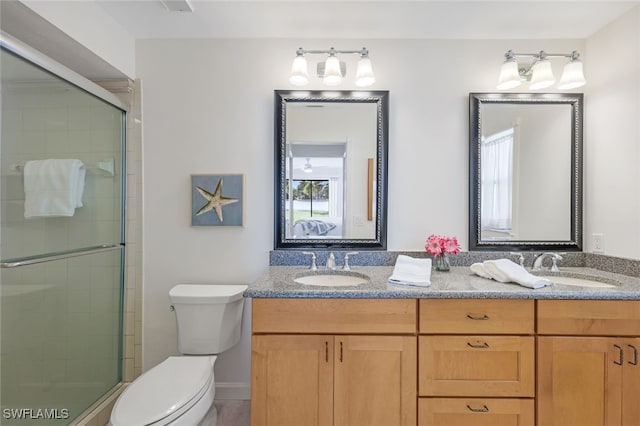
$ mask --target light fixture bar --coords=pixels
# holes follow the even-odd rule
[[[579,53],[576,51],[571,52],[573,53],[568,54],[552,53],[548,53],[543,51],[536,53],[516,53],[510,50],[505,54],[505,56],[509,55],[511,57],[528,57],[532,58],[539,57],[541,53],[547,57],[561,57],[570,58],[579,57]]]
[[[328,55],[326,62],[317,64],[318,77],[322,78],[325,85],[334,86],[342,83],[343,79],[346,74],[346,64],[338,59],[336,55],[349,54],[356,54],[360,56],[357,66],[355,85],[359,87],[364,87],[372,85],[375,81],[375,78],[369,57],[369,51],[364,47],[358,50],[338,50],[334,48],[320,50],[316,49],[304,49],[301,47],[296,50],[296,55],[289,79],[290,84],[301,86],[309,83],[306,61],[305,55]]]
[[[580,54],[576,51],[569,53],[549,53],[542,51],[535,53],[519,53],[509,50],[505,54],[505,61],[501,68],[498,86],[499,90],[511,89],[519,86],[522,82],[529,81],[531,90],[537,90],[549,87],[555,83],[555,78],[553,75],[549,58],[568,58],[569,62],[564,67],[563,74],[557,87],[560,90],[577,88],[586,84],[580,59]],[[525,66],[520,66],[517,61],[517,58],[531,58],[532,62]]]
[[[365,47],[359,50],[337,50],[333,48],[326,50],[306,50],[300,47],[296,52],[297,55],[312,54],[327,54],[332,55],[339,54],[358,54],[362,55],[367,56],[369,52]]]

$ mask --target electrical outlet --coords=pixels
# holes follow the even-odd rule
[[[593,233],[592,236],[593,253],[604,253],[604,234],[602,233]]]

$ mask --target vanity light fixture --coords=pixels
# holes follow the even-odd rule
[[[585,85],[586,81],[583,72],[583,68],[579,53],[576,50],[569,54],[553,54],[542,51],[536,54],[530,53],[516,53],[510,50],[505,53],[505,61],[501,67],[497,88],[500,90],[508,90],[519,86],[526,81],[530,81],[529,90],[539,90],[552,86],[556,81],[554,76],[549,58],[569,58],[569,62],[565,64],[561,78],[557,88],[561,90],[574,89]],[[532,58],[531,64],[523,65],[518,64],[517,58]]]
[[[317,63],[317,76],[322,79],[324,84],[328,86],[335,86],[341,84],[346,74],[346,64],[337,57],[338,54],[356,54],[360,55],[360,59],[357,64],[355,80],[355,85],[359,87],[366,87],[371,85],[376,81],[368,54],[368,50],[364,47],[360,50],[335,50],[333,47],[328,50],[306,50],[301,47],[296,52],[296,56],[293,62],[289,79],[290,83],[297,86],[302,86],[309,83],[309,78],[307,62],[305,55],[328,55],[327,60]]]

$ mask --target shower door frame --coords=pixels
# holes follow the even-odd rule
[[[0,30],[0,46],[10,52],[24,60],[38,67],[116,108],[122,112],[120,147],[121,160],[119,165],[121,171],[120,194],[120,243],[93,246],[44,254],[4,260],[0,261],[0,268],[12,268],[100,253],[119,250],[120,254],[119,297],[119,322],[120,338],[118,344],[118,379],[120,383],[106,393],[83,413],[74,419],[72,423],[79,421],[89,411],[119,388],[124,376],[123,366],[124,350],[124,310],[126,285],[125,281],[126,273],[126,212],[127,188],[126,184],[127,172],[127,118],[131,108],[115,95],[102,87],[17,39]]]

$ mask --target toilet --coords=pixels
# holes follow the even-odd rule
[[[112,411],[109,425],[114,426],[184,426],[215,426],[217,413],[213,403],[215,392],[214,367],[216,356],[235,345],[240,339],[244,301],[243,294],[248,287],[244,285],[210,285],[180,284],[170,290],[169,297],[176,314],[178,339],[178,349],[184,356],[172,356],[143,374],[131,383],[118,398]]]

